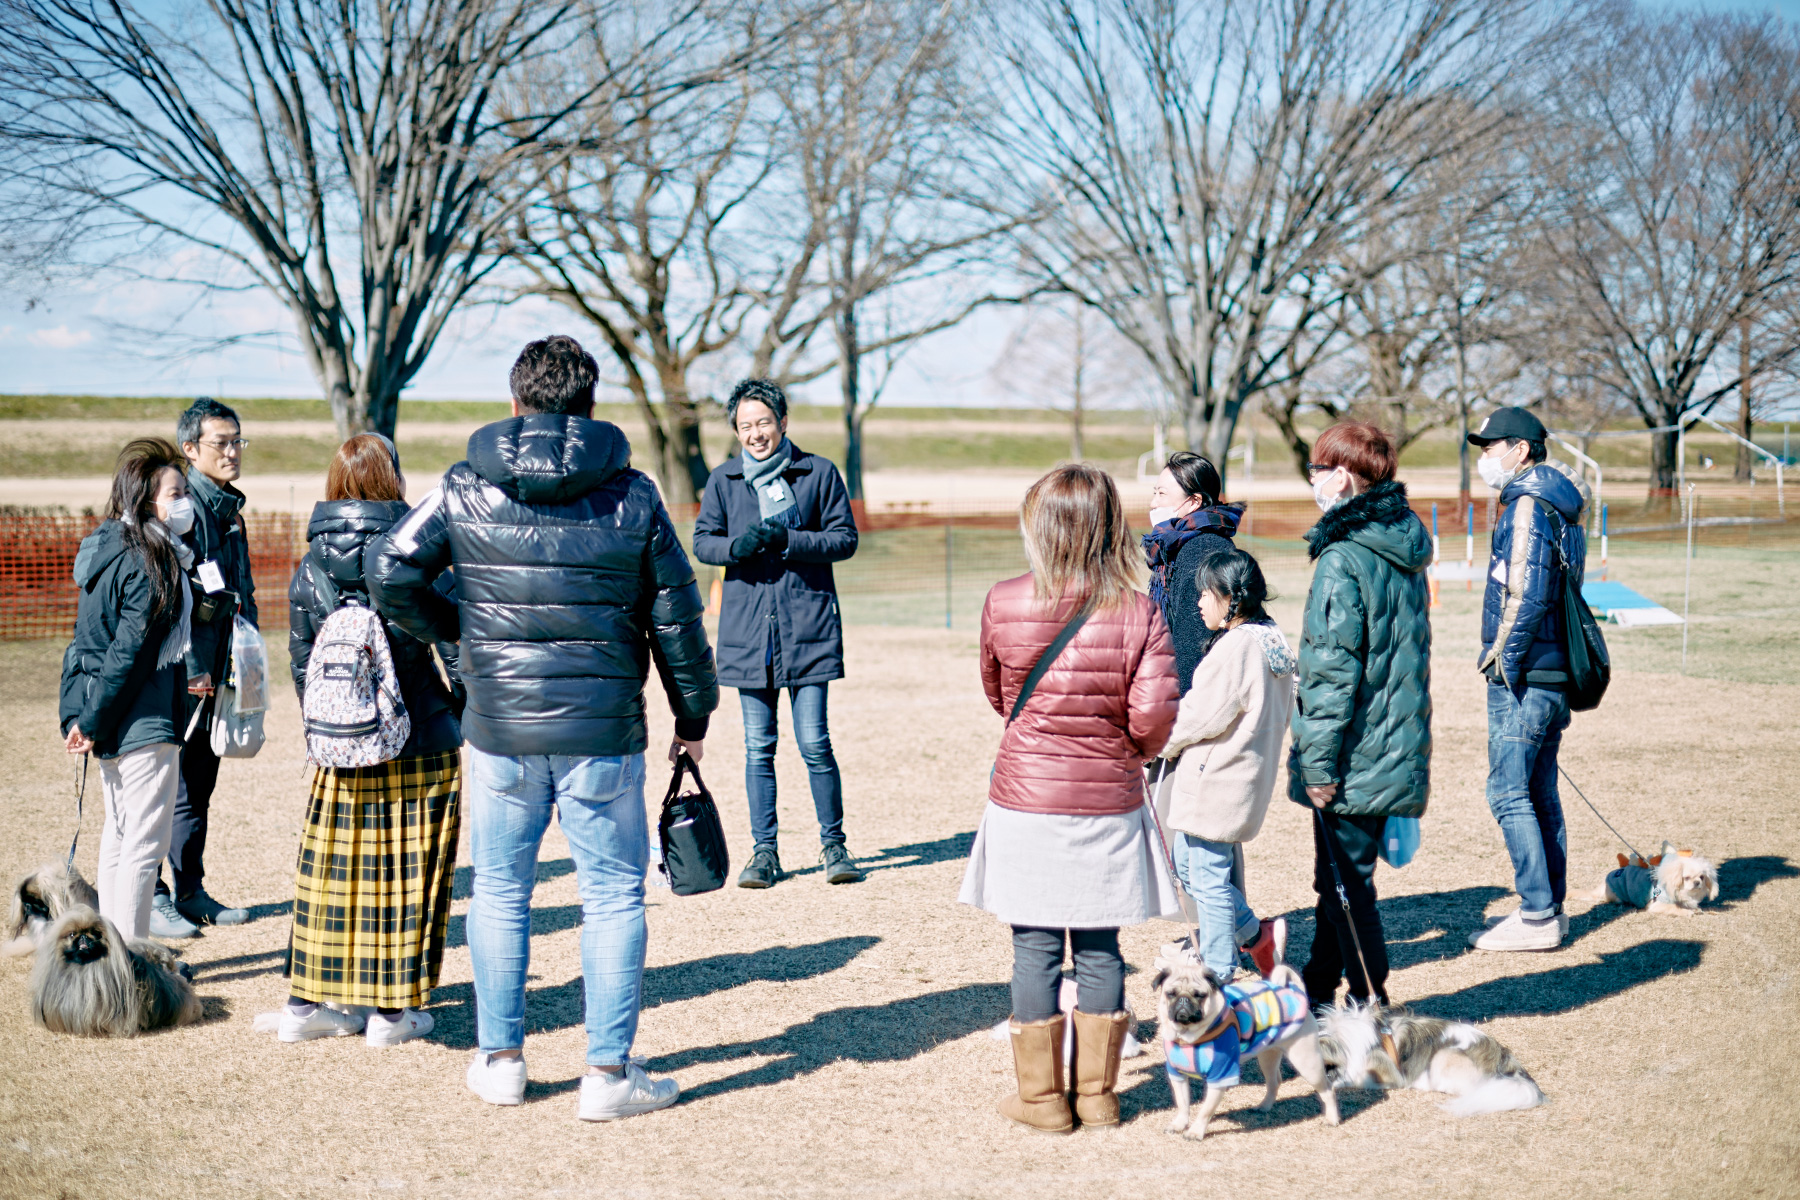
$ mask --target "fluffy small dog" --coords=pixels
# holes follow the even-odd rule
[[[1618,865],[1590,895],[1595,900],[1629,905],[1654,913],[1665,913],[1689,917],[1695,915],[1703,902],[1718,899],[1717,870],[1711,861],[1689,850],[1679,850],[1666,840],[1659,854],[1647,861],[1635,856],[1618,855]]]
[[[1334,1077],[1334,1087],[1404,1089],[1446,1093],[1454,1098],[1444,1108],[1453,1115],[1463,1116],[1532,1108],[1545,1100],[1534,1080],[1508,1049],[1473,1025],[1416,1015],[1405,1009],[1351,1004],[1325,1009],[1320,1043],[1323,1056]]]
[[[1267,1086],[1257,1111],[1272,1109],[1280,1086],[1280,1060],[1284,1055],[1320,1097],[1328,1124],[1340,1124],[1337,1098],[1329,1087],[1317,1029],[1298,973],[1279,963],[1266,979],[1226,985],[1204,963],[1158,958],[1151,985],[1158,997],[1159,1034],[1177,1110],[1168,1130],[1201,1140],[1227,1089],[1239,1083],[1241,1059],[1255,1057]],[[1204,1081],[1207,1088],[1198,1113],[1190,1120],[1191,1082]]]
[[[53,1032],[95,1037],[128,1037],[142,1031],[191,1023],[199,1018],[202,1006],[191,985],[180,973],[176,955],[165,946],[146,940],[125,940],[116,926],[90,907],[72,907],[50,928],[38,948],[30,983],[33,1020]]]
[[[12,890],[4,944],[0,946],[0,954],[25,957],[36,950],[45,930],[71,908],[80,905],[98,909],[98,897],[93,887],[71,866],[48,864],[23,877]]]

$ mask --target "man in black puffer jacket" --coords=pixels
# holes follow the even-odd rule
[[[677,721],[671,759],[684,747],[697,761],[719,691],[693,572],[652,480],[629,466],[630,446],[618,427],[591,419],[598,365],[573,339],[557,336],[528,344],[510,372],[515,416],[481,428],[470,437],[467,460],[450,468],[441,485],[365,553],[365,577],[378,610],[423,641],[457,635],[467,700],[461,730],[470,747],[467,816],[474,878],[468,930],[477,1002],[478,1051],[466,1074],[470,1088],[491,1104],[521,1104],[527,1077],[522,1052],[530,906],[538,847],[554,808],[574,858],[582,906],[589,1070],[582,1083],[579,1116],[605,1121],[666,1107],[678,1096],[674,1079],[653,1079],[630,1059],[640,1003],[646,937],[643,890],[649,848],[644,801],[646,730],[643,689],[653,659]],[[458,599],[433,591],[433,580],[454,564]]]

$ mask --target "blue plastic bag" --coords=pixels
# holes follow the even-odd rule
[[[1421,839],[1419,819],[1415,817],[1391,816],[1385,821],[1379,853],[1382,859],[1395,868],[1404,867],[1415,857]]]

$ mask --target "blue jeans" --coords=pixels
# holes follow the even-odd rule
[[[1199,948],[1204,962],[1223,979],[1229,980],[1238,963],[1238,946],[1254,941],[1260,929],[1259,920],[1232,879],[1235,843],[1210,841],[1176,830],[1174,853],[1180,881],[1198,906],[1201,919]]]
[[[1556,914],[1566,894],[1566,833],[1557,784],[1557,758],[1562,734],[1571,720],[1567,697],[1560,691],[1527,686],[1519,693],[1503,685],[1488,685],[1489,765],[1485,796],[1503,834],[1515,871],[1515,886],[1521,900],[1521,916],[1539,920]]]
[[[478,1047],[487,1052],[522,1048],[531,902],[540,843],[556,810],[574,862],[583,917],[581,943],[589,1065],[622,1066],[629,1058],[638,1023],[646,945],[644,882],[648,853],[644,757],[494,756],[470,746],[467,813],[473,874],[473,892],[466,926],[476,993]]]
[[[827,712],[827,683],[788,688],[798,748],[807,768],[822,843],[844,843],[841,775],[830,742]],[[740,688],[740,694],[746,746],[745,776],[754,843],[773,845],[777,840],[777,790],[774,761],[778,738],[778,688]]]

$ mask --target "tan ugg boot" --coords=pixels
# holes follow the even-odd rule
[[[1074,1068],[1075,1112],[1084,1126],[1115,1126],[1120,1122],[1120,1107],[1116,1089],[1124,1038],[1132,1014],[1125,1011],[1108,1014],[1092,1014],[1076,1009],[1073,1013],[1075,1035]]]
[[[1073,1126],[1066,1090],[1063,1056],[1065,1017],[1060,1014],[1042,1021],[1024,1023],[1014,1020],[1009,1025],[1017,1082],[1017,1094],[1005,1097],[999,1104],[1001,1114],[1014,1121],[1044,1133],[1068,1133]]]

